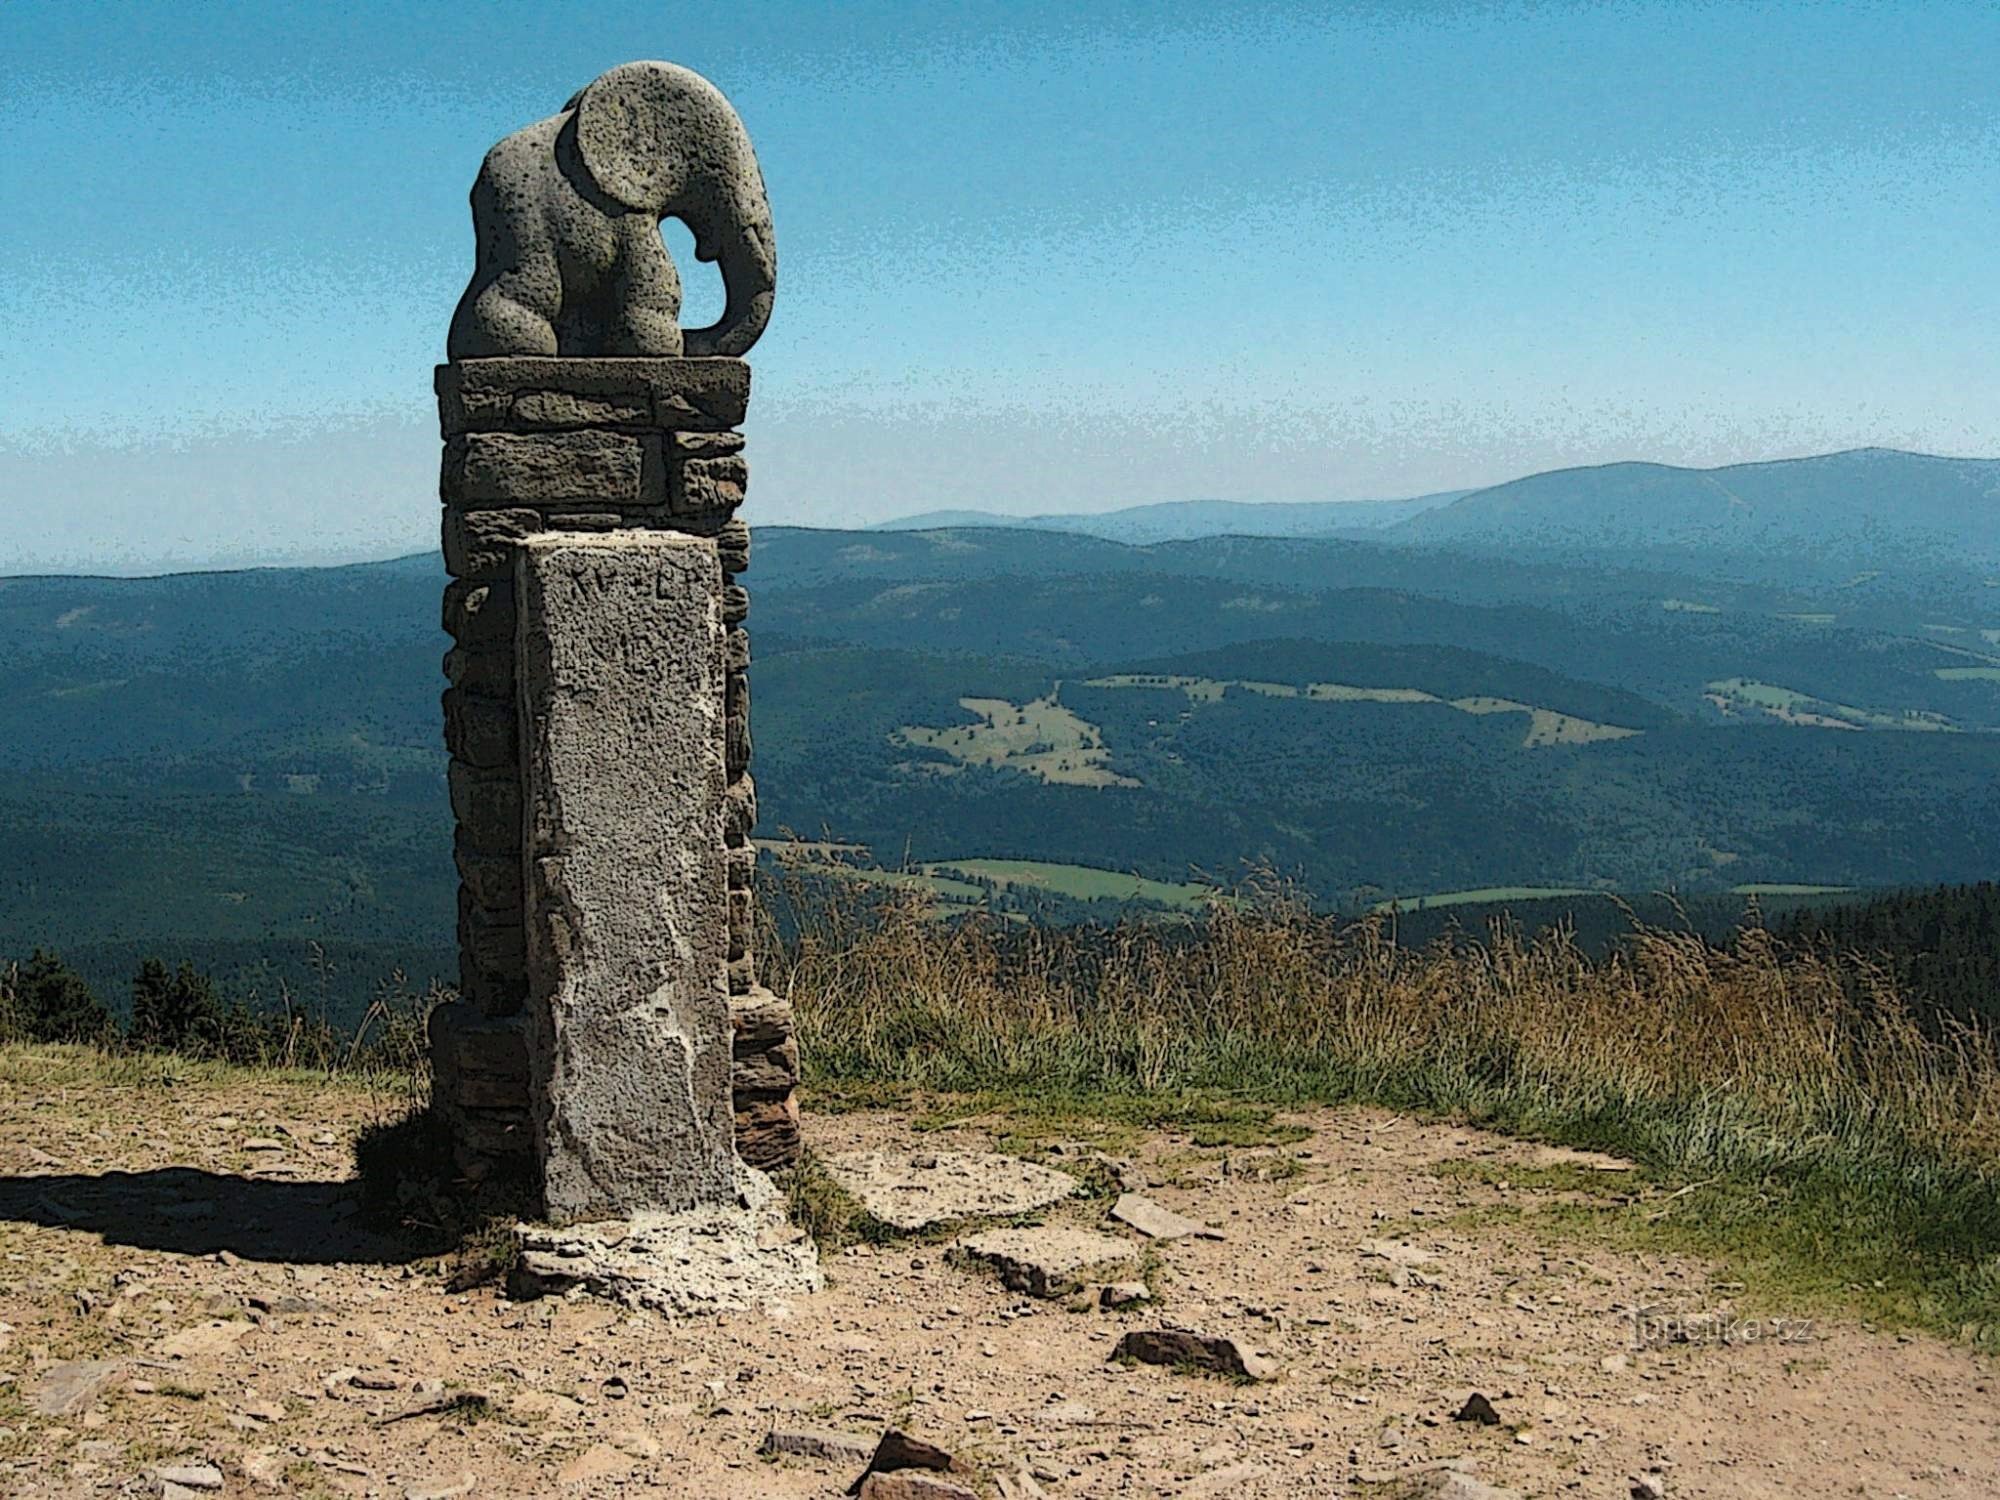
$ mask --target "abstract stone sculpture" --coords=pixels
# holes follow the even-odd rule
[[[633,62],[611,69],[571,99],[561,112],[505,137],[487,154],[470,196],[478,248],[476,270],[451,322],[446,351],[452,361],[499,356],[741,356],[758,340],[770,317],[777,273],[773,229],[761,173],[743,124],[721,92],[698,74],[665,62]],[[695,237],[697,259],[719,263],[728,302],[719,321],[706,329],[680,329],[681,282],[657,229],[668,215],[684,221]]]
[[[558,116],[507,139],[489,155],[473,197],[481,266],[452,324],[451,362],[438,368],[448,657],[444,713],[460,882],[460,996],[432,1013],[433,1098],[467,1176],[522,1173],[548,1226],[523,1243],[529,1285],[584,1284],[637,1304],[680,1310],[733,1305],[817,1284],[814,1256],[783,1224],[782,1200],[758,1172],[797,1157],[796,1053],[790,1004],[756,983],[747,633],[749,532],[737,515],[748,477],[741,449],[750,370],[734,353],[679,358],[678,289],[656,233],[660,211],[686,211],[730,282],[730,313],[690,347],[746,349],[768,317],[773,266],[768,213],[747,138],[717,91],[686,70],[649,62],[611,70]],[[690,1264],[691,1245],[719,1258],[710,1276]],[[605,142],[640,143],[622,158]]]

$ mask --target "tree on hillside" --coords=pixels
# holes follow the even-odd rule
[[[132,981],[133,1008],[129,1035],[134,1044],[147,1048],[196,1055],[217,1051],[221,1038],[223,1010],[210,978],[185,961],[172,974],[158,958],[146,958]]]
[[[19,975],[16,1003],[25,1032],[33,1040],[47,1042],[98,1042],[113,1034],[111,1017],[80,975],[66,965],[57,954],[37,948]]]

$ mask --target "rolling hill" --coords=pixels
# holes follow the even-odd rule
[[[1989,878],[2000,839],[2000,596],[1980,572],[1912,550],[1878,553],[1865,576],[1813,560],[1771,578],[1748,556],[1577,554],[1521,519],[1556,500],[1522,501],[1518,545],[1390,539],[1484,501],[1472,496],[1367,538],[1230,535],[1135,545],[1090,535],[1009,528],[847,532],[760,528],[752,571],[758,772],[765,830],[858,846],[855,858],[1031,909],[1075,916],[1121,892],[1178,891],[1271,865],[1332,906],[1490,889],[1727,893],[1741,886],[1879,887]],[[350,1006],[395,967],[419,982],[451,972],[453,877],[438,725],[440,565],[428,555],[380,564],[132,579],[14,578],[0,591],[0,955],[54,942],[111,985],[145,952],[196,957],[264,994],[323,992]],[[1849,468],[1829,459],[1798,473],[1833,485]],[[1745,492],[1792,494],[1767,474]]]

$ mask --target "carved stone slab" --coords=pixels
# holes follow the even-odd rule
[[[669,532],[618,530],[599,533],[542,533],[523,538],[515,554],[527,896],[526,926],[531,1102],[547,1217],[558,1223],[623,1217],[642,1210],[671,1212],[731,1200],[736,1182],[731,1094],[732,1026],[726,976],[729,924],[723,830],[725,784],[723,573],[715,540]]]

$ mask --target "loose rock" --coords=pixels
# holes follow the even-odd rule
[[[1056,1204],[1077,1191],[1077,1181],[1066,1174],[996,1153],[855,1151],[831,1156],[826,1163],[828,1173],[875,1218],[894,1228],[908,1232],[959,1219],[1008,1216],[1035,1211]]]
[[[42,1374],[36,1386],[32,1401],[35,1411],[41,1415],[56,1418],[73,1417],[93,1406],[104,1392],[121,1376],[125,1367],[121,1360],[72,1360],[55,1365]]]
[[[1261,1381],[1273,1378],[1277,1371],[1273,1362],[1247,1349],[1230,1337],[1205,1335],[1186,1329],[1133,1330],[1122,1337],[1110,1357],[1172,1367],[1190,1367],[1238,1378]]]
[[[843,1463],[867,1461],[875,1451],[876,1440],[828,1429],[810,1428],[774,1429],[766,1434],[759,1451],[765,1454]]]
[[[1085,1270],[1111,1266],[1129,1266],[1132,1256],[1129,1242],[1064,1226],[1051,1225],[1034,1228],[995,1230],[967,1238],[959,1247],[970,1258],[993,1268],[1007,1288],[1043,1298],[1061,1297],[1082,1288]]]
[[[1454,1415],[1454,1421],[1475,1423],[1486,1426],[1500,1426],[1501,1418],[1489,1399],[1481,1393],[1473,1392]]]
[[[1220,1240],[1225,1237],[1220,1231],[1174,1212],[1141,1195],[1126,1193],[1119,1198],[1112,1208],[1110,1217],[1131,1227],[1149,1238],[1163,1241],[1186,1237]]]

